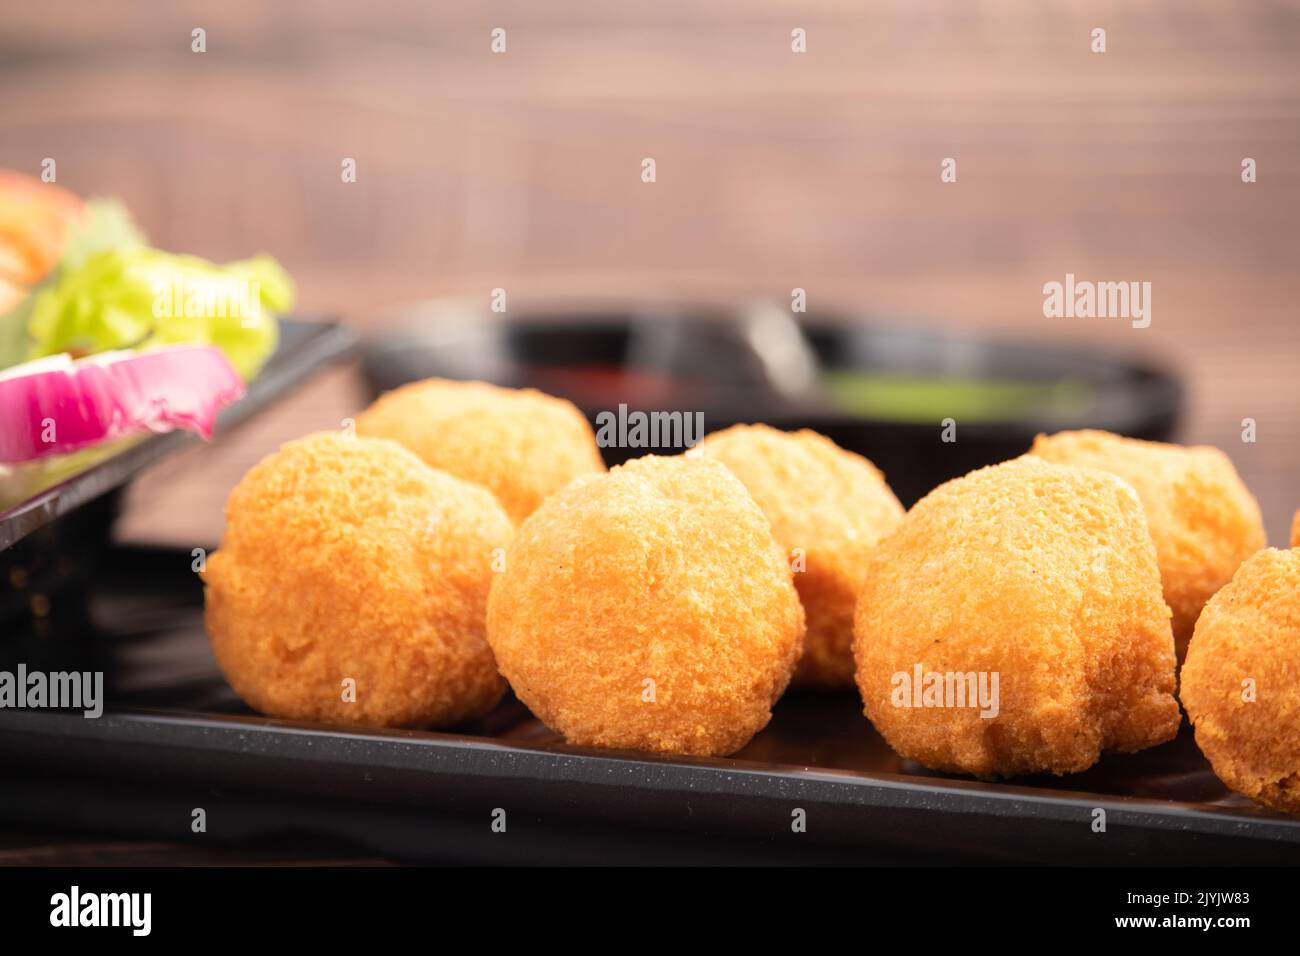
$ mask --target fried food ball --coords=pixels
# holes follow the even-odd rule
[[[431,468],[395,442],[321,433],[289,443],[254,466],[233,489],[226,507],[226,526],[220,549],[209,557],[204,575],[206,627],[217,661],[235,691],[253,708],[270,716],[370,726],[448,726],[486,713],[500,700],[505,688],[485,639],[487,597],[495,558],[503,558],[514,529],[501,507],[485,489]]]
[[[431,379],[410,384],[384,394],[356,418],[358,435],[393,439],[412,450],[429,465],[490,489],[516,525],[545,499],[578,475],[605,471],[592,428],[574,404],[532,389],[508,389],[484,383]]]
[[[1180,679],[1180,697],[1194,728],[1196,742],[1221,780],[1231,788],[1270,808],[1300,814],[1300,550],[1266,549],[1246,560],[1229,583],[1208,602],[1195,628]]]
[[[1172,739],[1179,725],[1170,616],[1162,597],[1155,551],[1134,489],[1110,474],[1023,458],[978,470],[940,486],[916,504],[873,551],[856,613],[855,650],[858,683],[869,719],[898,753],[933,769],[990,777],[1042,772],[1061,774],[1082,771],[1096,762],[1102,750],[1135,751]]]
[[[1204,603],[1228,581],[1244,559],[1265,546],[1266,540],[1259,507],[1223,451],[1209,447],[1189,447],[1131,439],[1100,431],[1077,431],[1037,437],[1030,453],[1051,462],[1096,468],[1113,473],[1133,486],[1142,502],[1156,548],[1165,599],[1173,612],[1173,628],[1178,655],[1182,656]]]
[[[572,744],[700,755],[726,755],[741,749],[769,720],[771,707],[787,686],[801,650],[805,621],[789,568],[764,516],[738,479],[718,462],[702,457],[647,456],[612,469],[609,474],[580,478],[542,504],[519,528],[502,573],[494,580],[488,608],[488,638],[504,676],[533,713]]]
[[[699,452],[720,461],[741,479],[767,518],[795,573],[795,583],[808,620],[804,654],[795,673],[794,684],[833,688],[853,686],[854,665],[852,648],[854,609],[864,581],[867,559],[878,540],[901,520],[904,509],[874,465],[864,457],[846,451],[827,438],[808,429],[788,434],[764,425],[739,425],[708,435],[698,447]]]

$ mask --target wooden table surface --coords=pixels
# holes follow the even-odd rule
[[[1281,544],[1300,497],[1300,276],[1300,7],[1294,2],[1087,2],[770,0],[432,3],[422,0],[158,3],[136,1],[0,3],[0,165],[38,173],[43,158],[56,158],[59,182],[78,192],[122,197],[158,246],[224,260],[271,250],[297,278],[302,309],[339,314],[372,333],[390,308],[419,297],[508,291],[512,305],[559,294],[742,297],[807,289],[810,309],[856,306],[939,326],[1099,347],[1176,366],[1190,386],[1185,440],[1223,446],[1261,501],[1272,543]],[[180,456],[136,484],[122,536],[206,546],[220,534],[222,500],[245,468],[284,439],[334,426],[366,400],[354,369],[337,369],[217,445]],[[1044,319],[1042,286],[1069,273],[1083,279],[1152,282],[1152,326],[1139,330],[1120,320]],[[944,157],[957,159],[957,183],[939,182]],[[506,53],[490,52],[492,28],[506,28]],[[656,159],[657,182],[640,182],[642,158]],[[1258,442],[1241,442],[1242,419],[1258,421]],[[1242,158],[1257,161],[1258,182],[1242,183]],[[1107,52],[1090,52],[1093,28],[1106,29]],[[791,52],[792,29],[806,29],[807,53]],[[342,159],[356,159],[357,183],[341,182]],[[206,30],[207,52],[191,52],[193,29]]]

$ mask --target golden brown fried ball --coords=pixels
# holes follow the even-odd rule
[[[431,468],[395,442],[317,433],[287,444],[252,468],[234,488],[226,506],[226,528],[220,549],[210,556],[204,576],[207,629],[217,661],[236,692],[254,709],[276,717],[376,726],[450,725],[488,712],[505,692],[485,637],[486,606],[495,548],[500,561],[514,531],[508,518],[487,490]],[[354,682],[354,701],[344,700],[347,678]]]
[[[1181,674],[1180,698],[1195,729],[1196,742],[1224,784],[1268,807],[1291,813],[1300,813],[1300,551],[1268,549],[1258,552],[1241,565],[1230,583],[1208,602],[1197,624]]]
[[[1077,431],[1037,437],[1030,453],[1051,462],[1097,468],[1115,474],[1133,486],[1144,506],[1159,562],[1165,599],[1172,611],[1174,635],[1179,656],[1183,654],[1201,609],[1209,598],[1228,582],[1242,561],[1265,546],[1266,541],[1259,506],[1224,453],[1212,447],[1188,447],[1125,438],[1103,431]]]
[[[871,722],[898,753],[933,769],[987,776],[1078,772],[1094,764],[1103,750],[1136,751],[1173,738],[1179,724],[1169,612],[1162,598],[1154,550],[1137,496],[1127,484],[1104,472],[1054,465],[1028,456],[971,473],[940,486],[915,505],[873,552],[856,614],[855,647],[858,684]]]
[[[576,745],[720,756],[737,751],[770,720],[770,708],[786,687],[801,650],[805,622],[790,570],[766,520],[742,484],[722,464],[704,457],[646,457],[632,461],[604,475],[580,478],[548,500],[520,526],[503,571],[494,581],[488,607],[488,637],[502,671],[516,693],[543,722]]]
[[[580,411],[568,401],[530,389],[507,389],[484,383],[430,379],[403,386],[380,397],[357,417],[357,430],[360,435],[393,439],[410,449],[430,465],[490,489],[516,525],[545,499],[578,475],[605,470],[592,429]]]
[[[808,620],[805,649],[794,678],[796,685],[853,687],[854,662],[852,649],[854,609],[864,581],[867,559],[879,539],[900,521],[904,510],[876,467],[867,459],[842,449],[828,438],[809,430],[787,433],[762,425],[739,425],[710,435],[698,446],[700,453],[719,460],[741,479],[771,524],[775,536],[795,571],[795,583]]]

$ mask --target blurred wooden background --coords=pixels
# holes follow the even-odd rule
[[[1281,543],[1300,496],[1300,388],[1297,384],[1300,221],[1300,9],[1295,2],[850,2],[846,0],[697,0],[432,3],[427,1],[0,2],[0,165],[36,173],[44,157],[56,158],[60,183],[78,192],[123,197],[157,245],[223,260],[271,250],[297,278],[303,309],[339,313],[369,331],[390,306],[421,296],[509,290],[512,304],[555,293],[745,296],[807,288],[811,309],[854,304],[935,324],[1083,343],[1156,358],[1184,371],[1191,390],[1185,439],[1224,446],[1263,502],[1273,544]],[[205,544],[217,538],[223,496],[245,468],[280,441],[317,427],[333,427],[365,400],[353,370],[339,369],[215,447],[196,450],[152,473],[135,488],[123,535]],[[1070,271],[1082,278],[1153,282],[1153,324],[1042,318],[1042,285]],[[957,158],[958,183],[940,184],[939,162]],[[657,159],[658,183],[640,183],[641,158]],[[1240,442],[1242,418],[1258,420],[1258,444]],[[1107,29],[1108,53],[1089,52],[1092,28]],[[507,53],[491,54],[489,31],[507,29]],[[1242,157],[1258,161],[1259,182],[1241,183]],[[341,183],[341,158],[357,159],[358,182]],[[807,54],[790,52],[792,28],[807,30]],[[190,52],[193,28],[206,29],[207,53]]]

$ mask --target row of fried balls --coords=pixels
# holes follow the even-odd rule
[[[572,744],[700,755],[733,754],[764,726],[788,683],[830,688],[858,685],[867,715],[896,752],[930,768],[989,777],[1083,771],[1106,750],[1135,751],[1169,740],[1177,733],[1176,659],[1185,656],[1180,694],[1202,749],[1226,784],[1269,806],[1300,811],[1300,550],[1266,550],[1258,506],[1223,453],[1080,431],[1040,437],[1026,456],[944,483],[906,513],[872,463],[811,431],[785,433],[759,424],[718,431],[683,456],[647,456],[605,472],[591,428],[574,405],[535,391],[431,379],[387,393],[356,419],[356,433],[318,433],[288,444],[252,468],[228,498],[225,534],[205,573],[206,623],[216,657],[232,686],[250,706],[272,716],[372,726],[451,726],[487,713],[510,687],[541,720]],[[992,719],[971,707],[897,707],[895,674],[997,672],[1001,704]]]

